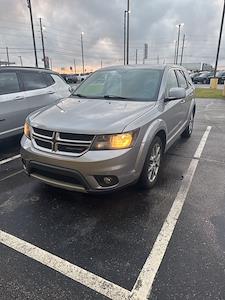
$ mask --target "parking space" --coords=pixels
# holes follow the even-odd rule
[[[22,171],[22,166],[19,158],[0,164],[0,230],[13,236],[6,241],[12,246],[7,247],[4,234],[0,235],[3,242],[0,246],[1,258],[0,273],[1,299],[124,299],[131,296],[144,300],[147,294],[139,292],[139,287],[147,283],[151,299],[222,299],[225,294],[224,281],[224,261],[225,241],[223,232],[225,227],[225,181],[225,154],[223,150],[225,145],[225,102],[221,100],[207,100],[199,99],[193,136],[188,140],[179,140],[165,156],[162,172],[157,186],[150,191],[142,191],[135,186],[112,194],[94,196],[69,192],[46,186],[38,181],[27,177]],[[19,154],[18,142],[9,141],[0,149],[0,160],[2,161]],[[181,202],[181,197],[184,204],[177,213],[178,221],[173,218],[175,229],[169,228],[164,236],[160,235],[167,219],[174,210],[174,205]],[[193,158],[207,129],[208,134],[203,144],[201,157]],[[157,240],[163,241],[161,252],[154,256],[152,250],[157,248]],[[41,249],[47,251],[45,261],[38,260],[38,254]],[[21,246],[21,252],[17,248],[20,241],[25,241],[31,244]],[[145,274],[146,259],[151,261]],[[192,164],[196,166],[196,171],[191,168]],[[13,237],[20,238],[16,242]],[[154,283],[151,287],[151,277]],[[188,169],[191,173],[186,175]],[[151,255],[154,259],[153,266]],[[132,290],[135,285],[136,290]]]

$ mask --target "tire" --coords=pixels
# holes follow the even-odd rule
[[[207,83],[207,80],[205,78],[202,83],[205,84]]]
[[[184,131],[181,135],[183,138],[190,138],[192,134],[193,130],[194,118],[194,112],[192,112],[191,115],[191,117],[190,117],[188,125]]]
[[[161,164],[163,152],[163,145],[161,140],[160,137],[156,136],[153,140],[149,148],[141,174],[139,180],[139,186],[142,188],[147,189],[151,189],[156,183],[158,179],[161,168]]]

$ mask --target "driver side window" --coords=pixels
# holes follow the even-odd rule
[[[166,97],[170,96],[169,95],[169,91],[171,88],[175,88],[179,86],[178,85],[177,77],[174,70],[170,70],[168,74],[166,88]]]

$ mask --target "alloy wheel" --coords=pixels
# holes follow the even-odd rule
[[[161,157],[161,148],[160,144],[157,143],[153,146],[151,154],[149,158],[148,173],[148,179],[150,183],[154,182],[158,174],[160,165]]]

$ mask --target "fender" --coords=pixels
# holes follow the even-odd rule
[[[167,137],[167,128],[165,123],[162,119],[158,119],[156,120],[155,120],[149,124],[148,123],[148,128],[145,128],[145,133],[142,139],[141,145],[139,150],[135,164],[135,168],[136,172],[140,174],[142,170],[150,145],[155,137],[159,131],[163,130]]]

